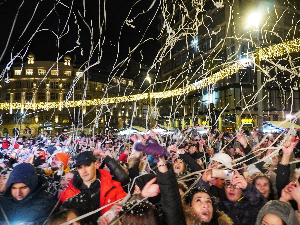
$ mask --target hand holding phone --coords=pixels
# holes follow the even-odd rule
[[[214,168],[213,170],[212,168],[212,173],[211,177],[213,178],[222,179],[226,181],[232,181],[232,179],[234,175],[234,171],[229,170],[225,170],[219,169]]]

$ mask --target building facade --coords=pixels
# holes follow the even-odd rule
[[[0,82],[0,103],[20,103],[21,108],[15,109],[8,107],[0,111],[1,116],[0,135],[13,134],[13,129],[18,128],[21,136],[36,136],[45,132],[52,134],[65,132],[78,133],[85,131],[85,133],[111,132],[122,129],[128,125],[133,117],[141,119],[136,119],[137,123],[142,123],[142,106],[137,103],[129,102],[122,104],[116,104],[90,105],[79,107],[57,107],[53,109],[26,109],[27,103],[37,104],[50,103],[57,104],[67,101],[74,101],[98,99],[119,96],[125,92],[135,94],[140,92],[134,88],[133,80],[116,76],[109,80],[105,75],[82,70],[72,63],[70,56],[65,56],[62,62],[48,61],[36,61],[34,54],[29,54],[28,61],[18,64],[14,64],[10,69],[8,77]]]
[[[162,49],[166,49],[161,68],[160,75],[165,87],[176,88],[199,81],[218,72],[236,62],[247,61],[246,65],[237,72],[228,76],[213,84],[192,92],[180,98],[164,99],[160,103],[160,124],[168,124],[172,127],[184,128],[192,125],[214,123],[219,130],[230,129],[237,129],[241,126],[258,127],[259,106],[261,102],[263,121],[276,121],[286,119],[287,115],[296,113],[300,110],[299,99],[299,66],[298,53],[284,54],[263,60],[252,57],[260,49],[299,38],[299,30],[297,26],[299,19],[300,2],[280,0],[274,1],[240,0],[229,3],[229,1],[204,1],[188,0],[181,2],[167,1],[163,10],[161,27],[162,31],[161,42]],[[257,13],[261,13],[256,26],[252,26],[251,21],[257,19]],[[262,90],[262,97],[257,96],[258,90]],[[255,15],[248,21],[250,14]]]

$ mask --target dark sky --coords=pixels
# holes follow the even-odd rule
[[[100,67],[109,70],[117,58],[118,48],[117,44],[120,40],[119,51],[119,62],[128,56],[129,48],[133,49],[138,44],[151,20],[153,18],[158,7],[158,3],[148,12],[140,15],[132,22],[133,28],[127,25],[123,25],[126,18],[129,14],[129,19],[133,19],[140,13],[147,10],[153,1],[151,0],[143,0],[138,3],[131,9],[136,1],[128,0],[111,0],[105,1],[105,11],[104,8],[104,1],[101,2],[100,10],[98,1],[84,0],[77,0],[73,2],[69,0],[56,1],[50,0],[45,1],[31,0],[15,0],[3,1],[0,2],[0,17],[1,23],[0,48],[1,56],[4,54],[0,64],[4,64],[19,53],[26,56],[29,52],[33,52],[36,56],[36,60],[55,60],[58,55],[65,54],[66,51],[72,51],[68,54],[74,59],[75,54],[78,63],[82,63],[88,60],[91,49],[91,39],[94,43],[94,48],[99,42],[104,44],[101,48],[97,47],[94,49],[90,63],[92,64],[97,61],[98,56],[102,54]],[[148,42],[138,49],[131,57],[137,61],[141,60],[140,50],[142,50],[144,58],[143,63],[150,64],[157,53],[159,46],[158,42],[154,40]],[[158,32],[157,26],[160,22],[158,18],[158,13],[146,34],[144,39],[151,38],[157,38]],[[102,33],[100,33],[99,24],[104,21],[104,10],[106,13],[106,26],[102,26]],[[83,2],[85,2],[85,16]],[[91,37],[91,30],[93,33],[93,40]],[[17,18],[14,26],[14,18]]]

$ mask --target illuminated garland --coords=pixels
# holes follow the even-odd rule
[[[137,101],[149,98],[148,92],[143,94],[139,94],[119,97],[115,97],[102,99],[85,100],[62,102],[51,102],[29,103],[21,104],[23,103],[0,103],[0,110],[21,109],[44,110],[52,109],[56,108],[59,109],[73,107],[93,106],[97,105],[119,103],[124,102]],[[239,63],[235,63],[215,73],[210,76],[192,84],[188,85],[184,88],[180,88],[172,90],[162,92],[158,92],[150,93],[150,98],[166,98],[178,96],[186,94],[193,91],[198,90],[205,87],[215,83],[239,71],[243,66]],[[299,38],[279,44],[260,49],[259,54],[261,60],[280,56],[295,52],[300,52],[300,38]]]

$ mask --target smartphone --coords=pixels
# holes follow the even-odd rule
[[[212,169],[212,178],[223,179],[227,181],[231,181],[233,177],[234,173],[234,171],[228,170],[216,169]]]

